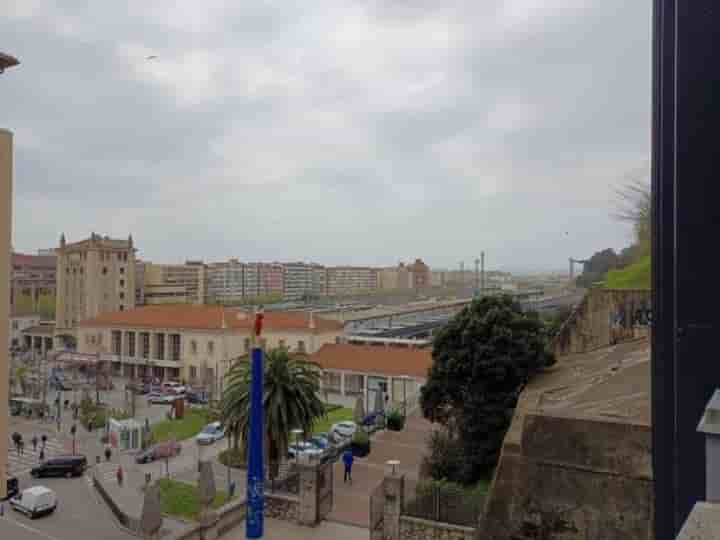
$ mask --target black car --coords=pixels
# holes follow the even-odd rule
[[[30,473],[33,477],[38,478],[48,476],[64,476],[68,478],[82,475],[85,471],[87,467],[87,458],[82,455],[76,455],[74,456],[61,456],[52,458],[45,461],[38,466],[32,469]]]
[[[14,477],[7,478],[6,489],[6,495],[4,498],[0,498],[0,502],[15,497],[19,492],[19,483],[18,479]]]

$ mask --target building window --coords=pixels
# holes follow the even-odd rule
[[[159,334],[155,334],[156,344],[156,348],[157,358],[163,360],[165,359],[165,334],[161,333],[157,333]]]
[[[124,280],[120,280],[120,286],[121,288],[125,286],[125,282]]]
[[[170,361],[180,361],[181,338],[180,334],[170,334]]]
[[[119,311],[124,311],[124,305],[121,304],[119,307]]]
[[[213,355],[214,351],[214,343],[213,341],[209,341],[207,345],[207,350],[209,355]]]
[[[136,337],[135,332],[128,332],[128,355],[131,357],[135,357],[136,352],[135,349],[136,345],[135,340]]]
[[[197,342],[194,340],[192,340],[190,346],[191,344],[191,352],[193,355],[197,354]]]
[[[359,394],[363,394],[363,376],[355,374],[346,374],[345,379],[345,395]]]
[[[189,372],[190,379],[194,379],[193,380],[197,378],[197,367],[193,366],[191,366],[190,365]]]
[[[301,341],[298,341],[297,348],[298,352],[303,353],[305,353],[306,352],[305,343],[303,340],[299,340]]]
[[[111,347],[112,353],[116,355],[121,355],[122,353],[121,341],[122,337],[122,332],[114,330],[113,329],[111,339],[112,340]]]
[[[141,352],[141,356],[146,359],[149,358],[150,346],[150,334],[144,331],[141,335],[141,343],[142,347]]]
[[[14,320],[13,322],[12,320],[12,329],[14,330],[18,330],[19,326],[18,321]]]
[[[119,298],[122,299],[124,299],[125,295],[124,297],[124,292],[120,292],[119,294]]]
[[[123,267],[122,266],[119,270],[120,274],[124,274],[125,272],[125,268]]]
[[[324,372],[322,381],[323,385],[323,390],[333,393],[341,393],[341,374],[333,372]]]
[[[285,348],[286,346],[286,340],[282,339],[280,339],[279,342],[279,347],[281,348]]]
[[[107,267],[103,267],[102,272],[103,275],[107,275],[108,271]]]

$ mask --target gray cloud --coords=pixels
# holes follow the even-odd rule
[[[278,0],[235,3],[222,0],[203,2],[104,3],[10,0],[9,17],[0,20],[3,47],[21,58],[23,65],[2,77],[0,123],[16,132],[15,246],[28,250],[53,244],[62,230],[77,239],[93,230],[123,236],[132,231],[143,257],[168,261],[188,258],[303,259],[327,263],[387,264],[421,255],[434,266],[453,266],[485,249],[494,265],[509,268],[564,268],[567,256],[586,256],[604,247],[621,247],[630,240],[628,227],[613,220],[614,190],[627,172],[647,160],[649,148],[650,80],[650,2],[579,0],[568,7],[559,1],[451,2],[376,0],[287,4]]]

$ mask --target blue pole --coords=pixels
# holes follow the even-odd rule
[[[264,520],[264,494],[263,483],[264,479],[263,446],[264,421],[263,400],[263,350],[256,346],[252,351],[251,381],[250,420],[247,493],[246,538],[263,538]]]

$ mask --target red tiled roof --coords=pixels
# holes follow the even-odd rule
[[[141,307],[130,310],[105,313],[95,318],[81,322],[80,326],[112,326],[211,330],[220,330],[223,326],[223,317],[227,328],[242,330],[250,330],[253,325],[253,314],[233,308],[224,308],[220,306],[190,305],[154,305]],[[306,312],[274,312],[264,312],[264,328],[268,330],[310,330],[310,314]],[[343,323],[314,316],[314,325],[317,332],[342,331]]]
[[[311,356],[311,360],[319,364],[323,369],[342,370],[366,373],[374,373],[399,376],[406,375],[426,378],[428,370],[432,364],[432,353],[430,349],[423,349],[392,346],[381,346],[342,344],[324,344],[315,354]]]

